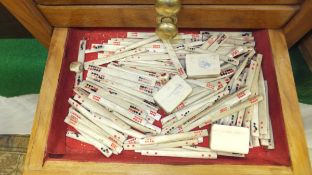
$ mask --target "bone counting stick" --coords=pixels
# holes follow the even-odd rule
[[[112,153],[112,151],[107,147],[103,144],[102,144],[91,137],[82,135],[78,133],[76,133],[72,131],[67,131],[66,136],[73,139],[86,143],[90,144],[97,148],[101,153],[107,157],[110,157]]]
[[[120,53],[134,49],[144,45],[148,44],[157,40],[159,40],[159,37],[157,36],[153,36],[149,38],[147,38],[145,39],[134,43],[120,49],[116,51],[116,53]]]
[[[177,56],[171,44],[168,40],[163,40],[163,42],[168,52],[169,56],[175,67],[176,68],[179,75],[180,76],[184,79],[188,77],[187,76],[180,62],[179,61]]]
[[[192,151],[188,150],[180,150],[176,151],[172,150],[143,150],[139,152],[141,152],[141,155],[152,156],[158,156],[175,157],[193,158],[210,159],[217,159],[216,154],[214,154],[207,152]]]
[[[105,58],[99,58],[99,59],[86,62],[86,65],[92,65],[92,64],[96,65],[100,65],[115,61],[116,61],[123,58],[134,55],[141,53],[147,52],[148,50],[144,48],[140,48],[132,50],[129,51],[116,54],[111,55]]]
[[[168,135],[157,136],[151,137],[147,137],[139,140],[139,143],[142,144],[149,144],[162,143],[175,141],[182,140],[190,139],[195,138],[201,137],[208,136],[208,131],[206,130],[199,130],[195,131],[183,133]]]

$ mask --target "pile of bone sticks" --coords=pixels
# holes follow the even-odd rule
[[[274,142],[268,106],[268,88],[261,69],[262,55],[255,51],[255,41],[251,32],[221,32],[201,31],[200,34],[187,34],[181,33],[171,40],[160,40],[154,33],[144,32],[128,32],[126,38],[112,38],[105,43],[99,44],[92,44],[90,48],[86,48],[86,40],[80,40],[78,57],[77,62],[73,62],[69,68],[76,73],[74,91],[74,97],[67,99],[71,106],[65,121],[77,131],[68,131],[66,136],[92,145],[107,157],[120,154],[124,150],[132,150],[146,156],[159,156],[214,159],[219,155],[223,156],[244,157],[251,148],[261,146],[266,149],[274,149]],[[98,52],[98,59],[88,61],[84,60],[86,54]],[[209,138],[209,147],[199,146],[205,136]],[[208,137],[208,130],[202,127],[211,125]],[[86,80],[82,75],[83,71],[87,71]],[[155,126],[156,121],[160,121],[161,125]],[[161,111],[167,115],[160,115]]]

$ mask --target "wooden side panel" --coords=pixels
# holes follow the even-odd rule
[[[64,28],[55,28],[52,39],[50,45],[48,57],[41,87],[39,99],[35,116],[31,135],[28,148],[27,155],[25,159],[25,163],[24,168],[26,172],[30,169],[39,169],[42,167],[44,159],[44,155],[47,141],[49,128],[52,116],[52,110],[55,99],[55,95],[59,77],[64,51],[65,44],[67,36],[68,29]]]
[[[0,19],[1,27],[0,34],[0,38],[31,38],[32,36],[23,26],[20,22],[18,22],[16,18],[0,3]]]
[[[85,5],[92,4],[90,5],[109,4],[139,4],[144,5],[151,4],[155,4],[156,0],[37,0],[35,1],[39,4],[46,5],[74,5],[72,4],[81,5]],[[301,2],[303,0],[181,0],[183,5],[184,4],[224,4],[228,5],[239,4],[297,4]]]
[[[260,28],[279,28],[285,25],[298,9],[298,6],[289,6],[283,5],[271,6],[263,5],[253,6],[247,5],[243,6],[239,5],[184,5],[181,10],[178,17],[178,26],[186,28],[245,28],[249,29]],[[39,5],[39,8],[53,26],[60,27],[156,27],[156,13],[153,5],[138,5],[126,6],[116,5],[80,6],[45,6]]]
[[[304,58],[311,72],[312,72],[312,32],[310,33],[300,42],[299,47],[300,50],[303,55]]]
[[[133,164],[111,163],[78,162],[70,161],[47,161],[41,170],[34,170],[25,172],[24,175],[66,175],[72,174],[73,175],[79,174],[84,175],[125,175],[125,174],[132,175],[195,175],[205,175],[209,174],[218,175],[257,175],[292,175],[291,167],[277,166],[259,166],[231,165],[191,165],[177,166],[171,165],[149,164]]]
[[[31,0],[21,0],[17,1],[7,0],[0,0],[1,3],[17,18],[19,22],[23,24],[26,29],[48,49],[52,33],[52,28],[51,26],[42,15],[40,11],[37,8],[35,3]]]
[[[289,48],[295,44],[298,41],[308,32],[312,29],[312,0],[305,0],[303,4],[301,6],[300,10],[289,22],[283,29],[285,34],[286,40]]]
[[[282,105],[282,109],[285,122],[286,131],[290,154],[292,166],[292,168],[294,175],[311,175],[311,170],[307,147],[307,144],[305,139],[303,126],[298,101],[295,85],[293,77],[291,65],[287,49],[287,45],[282,31],[270,30],[269,33],[273,56],[274,56],[274,62],[276,73],[279,89],[280,96]]]

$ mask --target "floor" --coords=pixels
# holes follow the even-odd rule
[[[21,175],[23,170],[23,165],[29,139],[29,135],[0,135],[0,175]]]

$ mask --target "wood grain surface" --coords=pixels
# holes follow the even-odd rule
[[[288,48],[289,48],[295,44],[298,41],[308,32],[312,29],[312,0],[305,0],[303,4],[302,4],[298,13],[291,19],[287,25],[283,28],[288,46]]]
[[[98,175],[102,174],[109,175],[151,175],[203,175],[211,174],[216,175],[284,175],[291,175],[292,173],[290,167],[278,166],[262,166],[240,165],[189,165],[179,166],[171,165],[149,164],[136,164],[114,163],[110,163],[80,162],[68,161],[65,162],[61,161],[47,161],[41,170],[28,171],[23,175],[51,175],[55,174],[62,175],[74,174],[87,175]]]
[[[269,33],[272,50],[278,85],[281,101],[288,143],[290,154],[293,173],[295,175],[311,175],[311,170],[309,158],[302,120],[296,90],[295,83],[293,78],[293,74],[291,65],[286,42],[283,32],[275,30],[270,30]]]
[[[248,29],[261,28],[279,28],[286,24],[298,9],[298,6],[282,5],[271,6],[265,5],[258,5],[254,6],[250,5],[184,5],[181,10],[178,17],[178,26],[185,28],[244,28]],[[38,5],[39,8],[51,24],[52,25],[58,27],[156,27],[156,13],[153,5],[133,5],[129,6],[121,5],[105,5],[87,6],[83,5],[71,6],[46,6]]]
[[[0,38],[32,38],[32,36],[25,28],[4,6],[0,3],[0,23],[1,27],[0,34]]]
[[[312,32],[311,32],[306,36],[305,36],[299,44],[299,48],[309,68],[312,73]]]
[[[36,111],[31,135],[27,152],[27,156],[25,162],[25,171],[28,171],[30,169],[40,169],[43,164],[45,151],[51,119],[52,114],[52,110],[54,103],[56,90],[63,57],[65,44],[67,36],[68,28],[55,28],[53,34],[49,50],[48,57],[41,87],[40,94]]]
[[[27,30],[47,48],[49,47],[49,45],[52,33],[52,28],[51,26],[42,15],[40,11],[36,8],[36,4],[31,0],[21,0],[17,1],[7,0],[0,0],[1,3],[10,11]]]
[[[37,0],[35,1],[39,4],[50,5],[72,5],[74,4],[85,5],[92,4],[90,5],[103,4],[151,4],[155,4],[156,0]],[[183,5],[184,4],[225,4],[229,5],[234,4],[297,4],[301,2],[303,0],[181,0]]]

